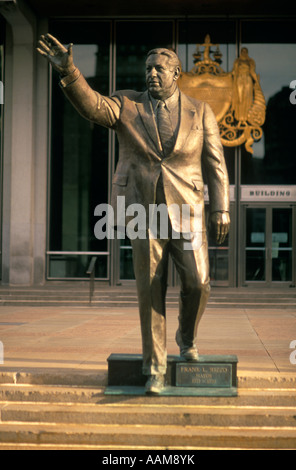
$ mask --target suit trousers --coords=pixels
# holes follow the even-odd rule
[[[205,310],[210,292],[209,265],[207,236],[204,231],[201,246],[197,249],[184,249],[185,243],[188,247],[188,240],[181,237],[176,239],[172,237],[172,231],[170,226],[168,238],[152,238],[149,233],[145,239],[137,238],[131,241],[133,250],[133,263],[137,287],[142,338],[143,360],[143,375],[165,374],[167,366],[166,333],[166,297],[169,254],[171,256],[180,278],[179,317],[179,330],[182,343],[182,347],[189,348],[195,346],[198,325]],[[157,193],[156,204],[165,203],[165,197],[160,177],[157,187]]]

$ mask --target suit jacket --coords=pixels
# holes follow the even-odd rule
[[[63,91],[82,116],[98,124],[115,130],[119,141],[119,159],[113,181],[111,203],[116,211],[117,196],[125,196],[126,207],[135,203],[143,205],[148,217],[150,204],[155,204],[156,187],[160,174],[162,174],[164,190],[172,224],[175,231],[182,231],[182,220],[175,217],[176,212],[170,211],[170,206],[175,203],[182,211],[182,203],[190,206],[191,232],[206,231],[204,209],[204,190],[203,171],[205,172],[208,186],[211,212],[220,211],[229,211],[229,181],[223,151],[216,119],[209,105],[180,93],[180,123],[175,145],[170,155],[163,157],[157,126],[153,114],[148,92],[138,92],[129,90],[116,92],[112,97],[104,97],[90,88],[82,75],[74,82],[64,87]],[[194,205],[202,205],[202,224],[197,227],[194,218]]]

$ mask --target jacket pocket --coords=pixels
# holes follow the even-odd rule
[[[123,174],[115,174],[113,178],[113,184],[115,184],[119,186],[127,186],[128,178],[128,176]]]

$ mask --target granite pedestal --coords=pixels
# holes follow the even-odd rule
[[[165,378],[165,387],[160,395],[175,396],[237,396],[237,357],[234,355],[200,355],[198,362],[187,362],[179,356],[169,355],[167,362],[167,372]],[[148,377],[142,374],[142,356],[131,354],[111,354],[108,359],[108,386],[106,387],[105,394],[112,395],[144,395],[145,391],[144,387]]]

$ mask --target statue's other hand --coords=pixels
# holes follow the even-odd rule
[[[49,62],[53,67],[59,74],[64,76],[72,73],[75,69],[74,65],[73,60],[72,48],[73,44],[69,44],[68,46],[64,46],[55,38],[51,34],[41,35],[38,45],[37,51],[43,56],[46,57]]]
[[[211,228],[212,232],[215,237],[216,241],[218,244],[222,244],[224,242],[227,235],[229,231],[230,225],[230,217],[228,212],[213,212],[210,217]]]

